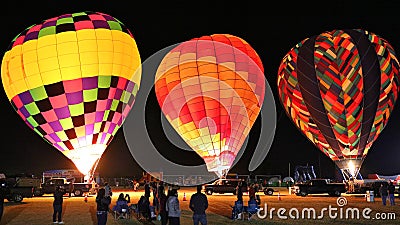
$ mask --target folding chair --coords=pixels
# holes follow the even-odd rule
[[[128,205],[126,204],[116,204],[112,209],[114,215],[114,219],[129,219],[130,217],[130,209]]]
[[[247,219],[250,220],[253,215],[257,214],[258,210],[259,212],[259,207],[256,200],[253,199],[249,201],[248,204],[247,209],[246,207],[246,212],[248,216]]]
[[[244,208],[245,208],[242,201],[235,201],[235,203],[233,207],[232,208],[232,220],[243,219],[244,217],[243,218],[243,213],[245,212]]]
[[[133,214],[137,216],[135,217],[139,217],[139,211],[138,204],[132,204],[128,207],[130,208],[130,212],[134,212],[136,214]]]
[[[157,219],[157,215],[155,210],[155,206],[151,206],[149,207],[150,209],[150,219],[152,220],[156,220]]]
[[[126,219],[130,219],[131,212],[129,208],[130,207],[125,207],[127,208],[122,208],[121,211],[120,218]]]

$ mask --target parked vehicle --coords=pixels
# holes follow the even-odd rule
[[[17,187],[13,186],[15,187],[10,187],[10,193],[8,197],[6,197],[7,200],[11,202],[22,202],[24,198],[30,198],[34,196],[33,193],[33,188],[31,187]]]
[[[264,187],[260,190],[266,195],[273,195],[273,194],[276,190],[271,187]]]
[[[279,190],[274,189],[281,186],[281,176],[279,175],[255,175],[255,180],[254,182],[257,186],[257,190],[262,192],[266,195],[273,195],[273,193]]]
[[[30,177],[15,177],[13,181],[13,182],[15,185],[13,186],[22,187],[32,187],[34,196],[41,196],[41,180],[40,178]]]
[[[66,192],[66,194],[70,192],[70,182],[65,178],[52,178],[45,181],[45,182],[41,184],[41,195],[46,194],[53,194],[55,191],[56,186],[62,186]],[[75,195],[73,196],[81,196],[85,193],[89,193],[94,188],[96,188],[94,183],[72,183],[72,188],[71,192]]]
[[[212,183],[203,185],[203,190],[207,195],[211,195],[214,193],[224,194],[225,193],[231,193],[235,195],[236,195],[236,189],[239,183],[243,184],[242,185],[242,191],[247,193],[248,189],[247,183],[246,181],[242,179],[226,178],[220,178],[222,179],[218,179]]]
[[[29,198],[33,197],[33,187],[31,186],[21,186],[23,187],[18,186],[14,183],[12,178],[10,179],[6,178],[4,179],[0,179],[0,184],[1,192],[5,194],[5,199],[6,199],[10,202],[22,202],[24,198]]]
[[[364,194],[368,191],[374,191],[375,198],[376,197],[380,197],[380,193],[379,190],[381,186],[381,184],[388,184],[389,182],[389,181],[382,179],[378,180],[366,179],[365,180],[361,180],[356,182],[355,185],[354,193]],[[395,191],[395,193],[398,193],[399,188],[396,184]]]
[[[323,194],[327,193],[331,196],[341,196],[341,194],[346,192],[347,191],[346,186],[346,184],[342,183],[334,183],[329,180],[331,179],[312,179],[302,183],[298,183],[294,185],[294,193],[299,196],[303,196],[304,197],[310,194]]]

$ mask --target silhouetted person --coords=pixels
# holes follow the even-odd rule
[[[381,196],[382,202],[383,205],[386,206],[386,203],[388,195],[388,186],[389,185],[385,184],[382,183],[380,188],[379,191]]]
[[[111,202],[111,198],[110,196],[106,196],[106,193],[105,188],[100,188],[96,197],[97,211],[97,215],[98,225],[106,225],[107,221],[107,215],[109,210],[109,206]]]
[[[168,213],[168,217],[169,223],[171,225],[180,225],[180,218],[181,212],[178,198],[178,194],[176,189],[171,189],[173,190],[170,190],[166,205],[166,209]]]
[[[70,179],[69,187],[69,191],[68,189],[69,193],[69,197],[73,196],[72,195],[73,190],[74,188],[73,189],[74,185],[74,179],[72,179],[71,181]]]
[[[168,217],[166,209],[167,195],[165,194],[164,187],[162,184],[160,187],[159,185],[159,214],[161,218],[161,225],[167,225],[168,219]]]
[[[256,198],[256,194],[255,185],[253,184],[252,183],[249,187],[248,191],[249,199],[249,200],[254,199]]]
[[[201,223],[201,225],[207,225],[206,209],[208,208],[208,203],[207,196],[203,193],[201,191],[203,186],[199,185],[197,187],[197,192],[191,196],[189,207],[193,212],[193,224],[195,225],[199,225],[197,224]]]
[[[153,181],[151,184],[153,199],[153,205],[157,211],[158,209],[159,211],[159,207],[158,192],[158,187],[157,182]]]
[[[150,205],[149,198],[148,198],[143,195],[142,195],[139,200],[138,203],[138,208],[140,215],[142,215],[146,220],[150,220],[151,218]]]
[[[236,190],[237,194],[237,200],[243,202],[243,193],[242,186],[242,182],[239,182],[236,189],[238,190]]]
[[[150,189],[150,184],[147,180],[144,186],[144,196],[149,199],[150,197],[151,190]]]
[[[390,205],[393,205],[391,206],[395,205],[395,195],[394,197],[395,191],[395,186],[394,186],[392,181],[390,181],[388,188],[388,192],[390,203]]]
[[[62,210],[63,200],[64,190],[60,186],[56,186],[56,189],[54,193],[53,208],[53,223],[63,224],[64,223],[62,220]],[[58,219],[58,223],[57,221]]]
[[[105,195],[106,197],[109,196],[111,197],[112,195],[112,190],[108,182],[106,182],[105,185],[104,190],[105,188]]]
[[[10,191],[5,179],[0,179],[0,221],[1,223],[2,213],[3,215],[4,204],[4,200],[6,197],[10,192]]]

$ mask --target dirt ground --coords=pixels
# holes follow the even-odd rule
[[[387,225],[400,223],[400,198],[395,198],[398,204],[394,206],[383,206],[380,198],[375,198],[373,202],[367,202],[365,195],[342,195],[341,198],[318,195],[303,197],[293,195],[289,195],[286,188],[281,188],[271,196],[267,196],[262,193],[259,193],[261,200],[260,206],[264,209],[257,215],[253,215],[250,222],[244,216],[245,220],[234,220],[236,224],[356,224],[383,224]],[[26,198],[20,203],[5,202],[5,207],[3,216],[0,225],[35,225],[52,224],[52,203],[53,199],[51,195],[47,195],[40,197]],[[88,196],[86,203],[83,197],[64,197],[63,214],[63,219],[66,224],[81,225],[97,225],[96,212],[95,196]],[[232,223],[231,215],[232,209],[236,196],[229,194],[214,194],[208,196],[209,206],[207,213],[209,224],[214,225]],[[181,224],[186,225],[193,224],[191,220],[191,213],[188,206],[191,195],[195,192],[195,188],[191,187],[181,187],[178,192],[180,204],[182,211]],[[139,200],[140,196],[144,194],[142,190],[135,192],[131,190],[114,187],[114,189],[111,207],[115,204],[117,196],[122,192],[131,196],[131,203],[135,203]],[[133,216],[129,219],[114,219],[113,214],[109,213],[107,224],[143,224]],[[160,224],[159,221],[153,221],[149,224]],[[246,202],[248,198],[245,192],[243,198]]]

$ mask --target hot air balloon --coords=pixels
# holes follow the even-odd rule
[[[287,114],[300,131],[319,149],[334,161],[341,171],[345,180],[360,177],[359,170],[369,150],[384,128],[388,121],[398,96],[399,86],[399,64],[393,48],[387,40],[373,33],[360,29],[346,29],[326,32],[305,39],[292,48],[283,58],[279,67],[277,83],[280,101]]]
[[[172,126],[182,138],[204,161],[209,172],[213,172],[220,177],[226,175],[233,163],[238,152],[241,148],[262,107],[265,89],[265,81],[262,62],[254,49],[244,39],[228,34],[214,34],[189,40],[178,45],[165,55],[157,69],[155,81],[155,91],[157,99],[163,113]]]
[[[77,12],[79,13],[66,14],[45,20],[29,27],[13,39],[2,60],[1,73],[2,82],[5,92],[13,107],[28,126],[72,161],[80,172],[87,177],[94,171],[100,158],[122,124],[134,103],[141,79],[140,68],[141,61],[137,46],[132,34],[123,23],[111,16],[100,12]]]

